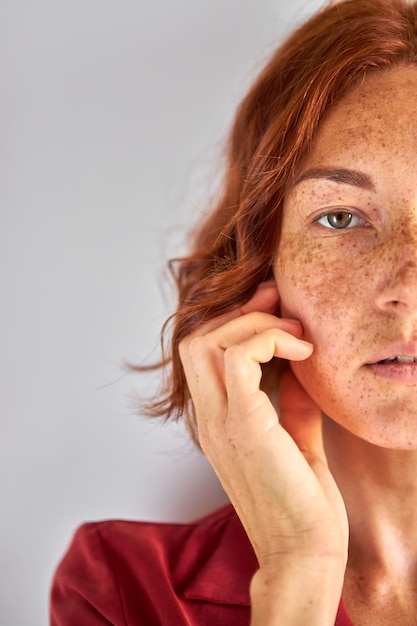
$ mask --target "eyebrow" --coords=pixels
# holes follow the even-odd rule
[[[312,168],[303,172],[294,182],[294,187],[305,180],[318,179],[325,179],[340,184],[345,184],[371,191],[375,191],[375,186],[370,177],[364,173],[356,170],[335,168]]]

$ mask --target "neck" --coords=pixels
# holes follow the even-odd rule
[[[348,513],[350,533],[350,566],[362,572],[369,571],[372,563],[372,569],[382,579],[386,573],[394,583],[397,574],[402,580],[414,578],[417,567],[417,543],[414,539],[417,535],[417,451],[412,450],[402,451],[383,448],[369,443],[355,436],[329,418],[323,417],[323,434],[326,452],[330,468],[342,493]]]

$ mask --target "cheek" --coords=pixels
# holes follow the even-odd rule
[[[318,240],[300,236],[291,238],[286,230],[273,268],[281,300],[281,315],[301,320],[304,328],[304,338],[314,343],[314,351],[308,360],[290,363],[295,375],[311,397],[326,415],[355,435],[376,445],[404,449],[417,447],[417,436],[414,420],[410,421],[410,407],[416,404],[416,389],[413,385],[399,398],[398,389],[387,381],[379,381],[370,376],[366,365],[369,361],[369,357],[394,337],[397,328],[395,318],[389,318],[375,305],[375,296],[393,274],[401,253],[400,247],[359,236],[355,241],[349,236]]]
[[[358,250],[356,246],[347,244],[340,238],[339,242],[332,241],[330,245],[325,241],[305,241],[295,237],[282,242],[275,266],[275,276],[280,294],[281,316],[299,319],[303,323],[306,339],[317,343],[324,337],[333,341],[342,335],[346,341],[358,324],[367,325],[363,315],[364,309],[370,303],[374,280],[372,256],[369,252]]]
[[[340,241],[337,250],[329,251],[329,246],[320,242],[300,245],[295,239],[283,245],[277,258],[275,273],[281,300],[281,316],[298,319],[303,323],[304,337],[315,345],[313,355],[305,361],[292,363],[294,373],[319,406],[330,416],[343,410],[343,419],[347,419],[352,407],[348,409],[343,399],[353,394],[354,378],[350,375],[353,363],[362,363],[369,352],[369,339],[373,332],[369,307],[372,278],[369,255],[355,255],[355,262],[352,262],[352,252]]]

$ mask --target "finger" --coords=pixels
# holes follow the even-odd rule
[[[283,376],[281,380],[280,399],[280,423],[285,429],[295,442],[309,464],[339,515],[342,520],[346,519],[345,507],[336,483],[328,470],[327,460],[324,447],[322,432],[322,413],[320,409],[310,397],[296,378],[293,372],[289,369]],[[345,531],[347,535],[348,530],[346,525]]]
[[[268,314],[260,313],[250,313],[242,317],[235,319],[209,333],[192,338],[188,343],[184,342],[180,348],[182,361],[186,371],[191,368],[198,379],[206,381],[210,384],[209,379],[214,370],[218,370],[218,382],[222,379],[224,365],[225,351],[232,350],[231,354],[237,354],[237,360],[242,364],[253,365],[252,360],[257,364],[269,361],[275,356],[291,360],[301,360],[310,356],[313,348],[311,344],[299,339],[303,332],[301,324],[294,320],[284,320]]]
[[[179,345],[181,359],[186,372],[190,367],[205,376],[207,371],[201,372],[201,366],[206,362],[212,367],[220,367],[223,371],[224,350],[235,344],[242,344],[249,338],[257,335],[269,329],[275,329],[299,338],[303,332],[301,323],[296,320],[288,320],[264,313],[250,313],[234,319],[209,332],[185,338]],[[283,353],[283,358],[292,358],[292,352],[287,355]]]
[[[221,348],[225,350],[233,345],[240,344],[244,349],[244,343],[252,337],[269,330],[282,331],[300,339],[303,333],[303,328],[301,324],[298,320],[279,318],[273,315],[265,313],[252,312],[230,321],[220,328],[214,330],[211,334],[211,339]],[[282,358],[292,358],[286,356]]]
[[[199,328],[188,337],[189,338],[210,332],[224,325],[231,320],[242,317],[242,316],[255,311],[273,314],[277,313],[279,302],[279,295],[275,281],[261,282],[250,300],[243,305],[229,312],[215,318],[211,320]]]
[[[224,325],[216,330],[201,336],[195,337],[187,344],[181,345],[181,357],[197,416],[206,414],[215,415],[223,412],[227,401],[227,381],[225,381],[225,357],[230,347],[236,355],[236,366],[247,368],[247,382],[242,383],[243,391],[255,392],[260,383],[261,373],[259,363],[269,361],[276,355],[287,359],[298,360],[305,358],[311,354],[312,346],[298,339],[303,331],[300,323],[293,320],[283,320],[271,315],[262,313],[250,313]],[[236,393],[241,393],[238,385]],[[243,403],[246,396],[242,395]]]
[[[274,357],[279,357],[295,361],[303,360],[309,357],[313,350],[312,344],[300,339],[280,328],[268,328],[238,344],[234,344],[226,349],[224,355],[226,386],[227,390],[240,398],[245,402],[247,396],[256,393],[259,389],[261,374],[260,364],[268,362]]]

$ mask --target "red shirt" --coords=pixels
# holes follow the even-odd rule
[[[51,592],[51,626],[227,626],[248,626],[250,622],[249,583],[257,567],[256,557],[243,528],[233,508],[229,505],[196,522],[179,524],[121,521],[117,520],[83,524],[77,531],[70,547],[56,571]],[[341,602],[335,626],[353,626]]]

